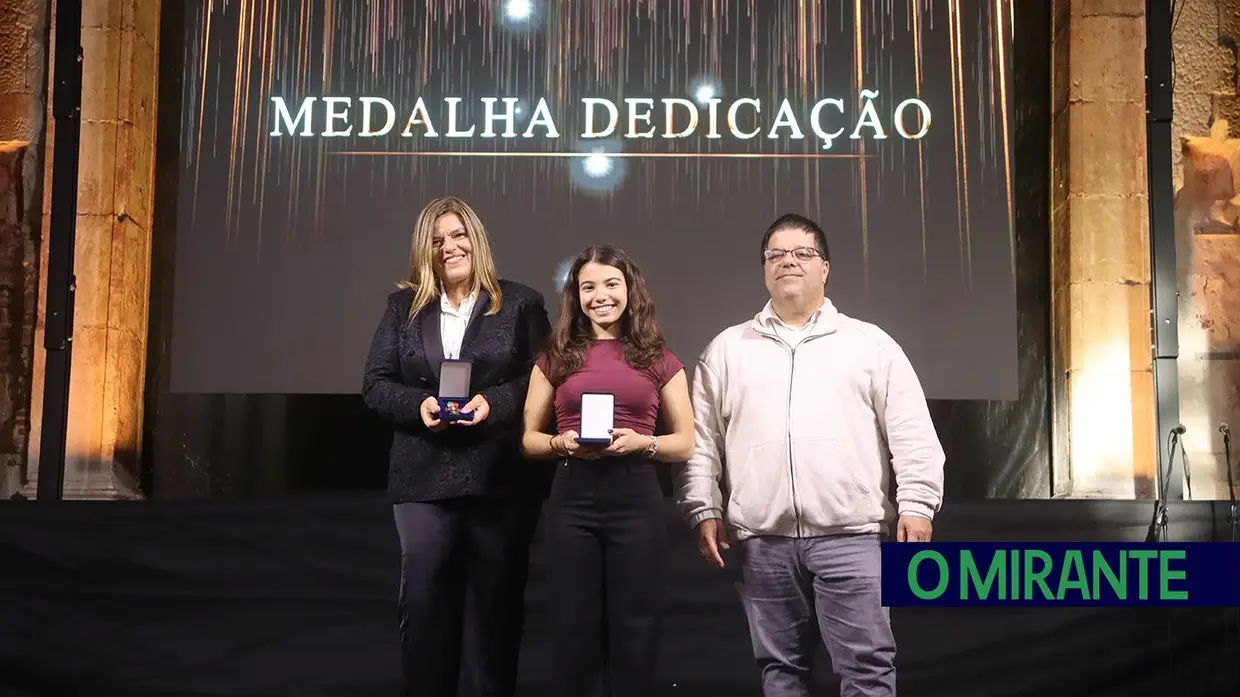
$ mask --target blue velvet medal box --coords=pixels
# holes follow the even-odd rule
[[[472,412],[463,410],[470,400],[470,383],[472,375],[472,361],[457,359],[445,359],[441,364],[439,386],[439,419],[446,422],[471,420],[473,416]]]

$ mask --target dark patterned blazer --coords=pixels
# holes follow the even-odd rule
[[[394,503],[437,500],[471,495],[536,496],[544,492],[549,482],[549,466],[525,460],[520,454],[523,411],[532,364],[551,330],[542,294],[531,288],[511,281],[500,281],[504,304],[496,315],[484,315],[491,303],[488,293],[481,291],[462,341],[460,358],[472,360],[471,394],[481,393],[490,405],[490,415],[481,425],[452,427],[436,433],[427,429],[420,419],[420,404],[428,397],[437,395],[440,365],[443,359],[440,303],[436,298],[409,321],[414,291],[406,288],[390,294],[386,310],[374,336],[365,368],[362,395],[367,406],[395,427],[390,456],[388,495]]]

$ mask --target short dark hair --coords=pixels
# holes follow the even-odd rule
[[[788,229],[800,230],[811,234],[814,238],[816,246],[825,261],[830,262],[829,250],[825,234],[821,227],[814,221],[804,216],[794,213],[787,213],[776,219],[767,229],[762,239],[760,253],[764,253],[771,237],[777,232]],[[765,263],[765,257],[761,256],[763,263]]]

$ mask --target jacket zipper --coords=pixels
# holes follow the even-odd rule
[[[796,537],[801,537],[801,518],[798,503],[793,450],[792,415],[791,411],[795,378],[795,367],[796,347],[790,346],[785,342],[781,342],[788,346],[790,353],[790,369],[786,410],[786,431],[788,446],[788,459],[790,479],[790,495],[794,517]]]
[[[790,353],[790,366],[786,408],[786,432],[788,444],[788,460],[790,480],[790,496],[794,516],[796,536],[800,537],[802,533],[802,525],[797,496],[794,455],[793,450],[792,413],[793,388],[795,379],[795,360],[797,347],[793,346],[777,335],[768,337],[784,346]],[[817,335],[803,337],[798,343],[798,346],[819,337]]]

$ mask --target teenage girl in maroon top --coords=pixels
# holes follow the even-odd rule
[[[655,462],[685,462],[694,446],[694,423],[683,362],[667,349],[643,278],[628,254],[609,245],[588,248],[576,259],[564,287],[558,316],[546,348],[533,367],[525,408],[523,449],[529,457],[560,460],[545,511],[548,618],[551,632],[554,696],[586,697],[605,669],[611,697],[645,697],[653,693],[666,514]],[[601,392],[615,394],[613,439],[609,446],[577,444],[582,392]],[[668,434],[655,436],[656,421],[661,415]]]

